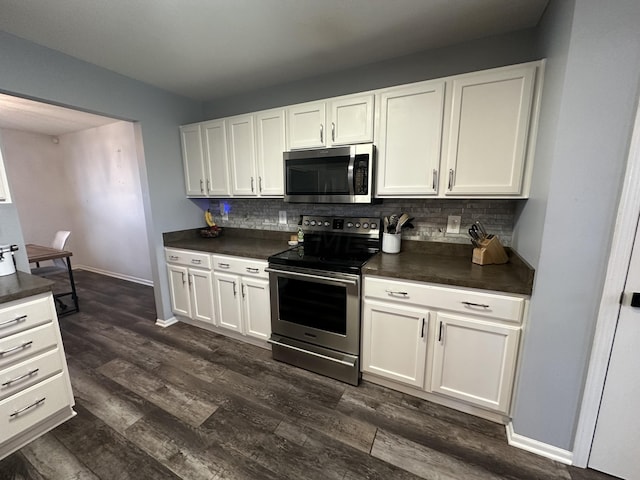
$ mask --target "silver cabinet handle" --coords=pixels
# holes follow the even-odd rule
[[[443,334],[443,322],[441,321],[440,320],[439,327],[438,342],[442,342]]]
[[[200,187],[201,193],[204,193],[204,184],[202,179],[200,179]]]
[[[198,265],[202,263],[202,260],[200,259],[193,259],[192,258],[191,263],[195,264],[199,264]]]
[[[32,345],[33,341],[28,341],[21,344],[3,351],[0,351],[0,356],[3,355],[7,354],[23,349],[30,347]]]
[[[437,169],[433,169],[433,180],[432,187],[434,191],[437,190],[437,185],[438,173]]]
[[[236,281],[233,281],[233,292],[235,298],[237,295],[236,285]]]
[[[182,280],[183,284],[187,283],[186,282],[185,277],[185,273],[183,272],[181,272]]]
[[[258,178],[259,188],[259,192],[262,192],[262,179],[260,175]]]
[[[247,267],[246,266],[246,271],[250,273],[259,273],[259,268]]]
[[[210,179],[207,179],[206,182],[207,189],[207,193],[208,193],[212,190],[211,189]]]
[[[323,126],[323,124],[320,124],[320,143],[324,143]]]
[[[43,403],[46,399],[46,397],[42,397],[41,399],[37,400],[31,404],[14,411],[14,412],[9,415],[9,417],[14,417],[26,411]]]
[[[254,193],[254,178],[252,175],[251,180],[251,192]]]
[[[193,275],[187,275],[188,281],[189,286],[191,286],[193,281]]]
[[[384,291],[390,295],[396,295],[407,296],[408,294],[408,292],[400,291],[395,291],[387,289]]]
[[[241,285],[241,291],[243,299],[245,298],[245,286],[243,282]]]
[[[335,124],[336,123],[332,122],[332,142],[335,142]]]
[[[423,316],[422,320],[421,333],[421,338],[424,338],[424,332],[426,320]]]
[[[179,260],[179,257],[174,255],[171,255],[169,256],[170,260],[176,261]]]
[[[449,169],[449,177],[448,186],[448,190],[452,190],[454,174],[454,170],[453,169]]]
[[[39,371],[39,367],[34,369],[24,374],[14,378],[6,381],[0,385],[0,386],[5,387],[10,385],[23,379],[31,376]]]
[[[221,268],[227,269],[230,268],[230,265],[226,263],[220,263],[219,261],[218,266]]]
[[[473,302],[462,301],[461,303],[468,307],[477,307],[486,309],[491,307],[489,306],[491,305],[474,303]]]
[[[1,322],[0,323],[0,327],[11,324],[12,323],[18,323],[21,321],[26,320],[27,316],[28,315],[22,315],[13,319]]]

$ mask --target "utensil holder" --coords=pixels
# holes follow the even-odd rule
[[[382,247],[382,251],[385,253],[390,253],[394,254],[400,252],[401,242],[401,234],[399,233],[396,234],[383,232]]]
[[[481,265],[496,264],[503,264],[508,262],[508,257],[497,236],[493,236],[493,237],[485,239],[479,242],[481,246],[473,249],[472,262],[475,264]]]

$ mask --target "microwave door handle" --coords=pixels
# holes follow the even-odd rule
[[[355,194],[355,150],[353,146],[351,149],[349,164],[348,167],[348,175],[349,195],[353,197]]]

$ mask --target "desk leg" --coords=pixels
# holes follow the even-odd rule
[[[75,313],[79,311],[79,306],[73,274],[72,269],[70,257],[66,257],[66,261],[68,269],[68,274],[71,288],[72,292],[72,298],[74,302],[75,309]]]

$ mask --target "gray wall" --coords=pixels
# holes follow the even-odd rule
[[[635,0],[604,2],[597,0],[576,1],[572,19],[569,6],[562,1],[554,2],[541,32],[541,46],[551,58],[550,85],[544,91],[556,105],[547,107],[544,118],[557,117],[540,131],[541,159],[545,172],[538,172],[536,191],[543,192],[547,189],[546,209],[528,205],[519,218],[520,234],[526,232],[537,237],[528,243],[519,235],[516,241],[516,249],[534,261],[538,255],[536,278],[528,327],[526,332],[513,422],[516,433],[568,450],[572,449],[577,420],[614,225],[637,101],[640,75],[640,3]]]
[[[185,198],[178,125],[202,119],[202,104],[166,92],[54,51],[23,40],[0,31],[0,91],[101,114],[112,117],[140,122],[136,131],[142,131],[145,163],[140,166],[146,219],[158,318],[166,319],[171,317],[167,282],[162,253],[162,232],[189,228],[201,223],[201,208]],[[0,210],[0,243],[23,243],[22,235],[14,206],[3,206]]]

